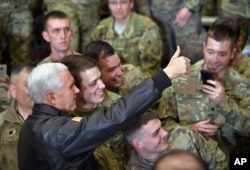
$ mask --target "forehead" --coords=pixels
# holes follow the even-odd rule
[[[151,134],[153,133],[160,128],[161,128],[161,123],[159,119],[152,119],[150,120],[149,120],[147,124],[143,125],[142,126],[142,131],[147,132],[149,133],[147,134]]]
[[[100,59],[100,64],[101,66],[112,67],[117,65],[120,64],[121,61],[117,53],[114,54],[110,56],[106,57]]]
[[[47,28],[52,28],[50,29],[64,27],[68,27],[70,26],[70,22],[68,18],[62,18],[64,19],[58,18],[49,18],[47,22]]]
[[[97,69],[99,68],[95,66],[95,67],[85,70],[80,71],[80,75],[83,82],[83,83],[85,82],[87,83],[95,80],[99,78],[101,74],[99,69]]]
[[[216,49],[218,51],[225,51],[230,50],[231,45],[231,41],[228,39],[223,40],[221,41],[217,41],[214,39],[210,37],[209,36],[206,42],[206,47],[212,49]]]

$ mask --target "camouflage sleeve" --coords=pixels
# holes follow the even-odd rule
[[[187,1],[183,1],[185,6],[186,7],[190,10],[195,12],[199,12],[201,9],[202,5],[206,3],[208,0],[185,0]]]
[[[134,1],[136,6],[137,6],[138,10],[138,12],[147,16],[151,16],[151,13],[149,0],[136,0]]]
[[[97,162],[99,169],[106,170],[111,170],[109,169],[116,170],[125,169],[126,163],[128,159],[128,154],[129,156],[131,151],[129,148],[127,143],[125,142],[121,133],[119,133],[117,134],[104,143],[102,145],[98,146],[94,152],[94,156]]]
[[[174,128],[169,131],[169,135],[168,140],[170,150],[171,149],[182,149],[187,150],[201,157],[207,164],[209,168],[209,169],[216,170],[227,170],[228,168],[228,163],[227,163],[225,154],[222,152],[218,146],[217,142],[210,138],[207,138],[202,135],[196,131],[187,128],[181,127],[179,126]]]
[[[173,95],[172,91],[172,87],[170,87],[163,91],[161,99],[159,100],[158,113],[157,111],[158,116],[161,121],[163,126],[167,128],[168,127],[174,126],[178,125],[177,122],[178,117],[175,111],[174,110],[175,101]]]
[[[160,67],[161,58],[162,54],[162,41],[160,36],[159,29],[157,25],[155,25],[146,30],[140,41],[138,45],[138,50],[139,48],[140,54],[139,59],[141,64],[140,67],[140,68],[146,76],[146,77],[150,77],[152,76],[159,71]]]
[[[220,114],[225,117],[225,122],[240,134],[249,136],[250,134],[250,115],[249,111],[250,107],[250,98],[248,94],[248,97],[244,97],[241,101],[237,102],[227,96],[226,98],[226,102],[223,108],[220,108]],[[247,91],[241,93],[246,94],[249,88],[246,88]],[[238,87],[240,89],[244,91],[242,88]]]

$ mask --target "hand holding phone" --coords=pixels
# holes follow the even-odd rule
[[[202,77],[203,84],[209,85],[213,87],[215,87],[215,86],[207,82],[207,80],[214,80],[214,78],[213,73],[207,70],[202,70],[200,71],[201,73],[201,79]]]

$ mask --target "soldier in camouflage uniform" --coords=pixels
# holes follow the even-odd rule
[[[122,96],[126,94],[132,90],[135,86],[139,84],[145,79],[145,75],[142,73],[140,69],[131,64],[126,64],[122,65],[121,62],[120,58],[114,49],[111,45],[104,41],[98,40],[94,41],[92,41],[86,45],[86,47],[84,51],[84,56],[90,57],[96,60],[99,68],[101,72],[101,78],[105,85],[107,89],[118,94]]]
[[[70,114],[72,117],[77,116],[85,117],[90,116],[97,110],[102,109],[109,108],[120,96],[117,94],[106,90],[104,91],[105,86],[100,78],[101,74],[93,59],[85,57],[81,55],[71,55],[62,59],[62,63],[66,65],[73,76],[75,80],[75,84],[80,90],[76,98],[76,110]],[[105,170],[123,170],[125,166],[126,157],[125,152],[126,147],[122,136],[119,132],[118,134],[111,138],[101,145],[94,150],[94,155],[100,169]]]
[[[92,29],[96,26],[100,19],[99,12],[98,14],[99,5],[99,1],[101,0],[44,0],[44,1],[46,5],[48,13],[49,12],[53,10],[60,10],[66,13],[69,17],[71,21],[71,26],[74,33],[72,37],[71,46],[77,51],[78,51],[82,52],[83,48],[84,48],[85,44],[89,42],[91,38],[91,33]]]
[[[131,170],[150,170],[155,162],[160,156],[169,151],[175,149],[183,149],[191,152],[197,155],[203,159],[211,170],[219,170],[228,169],[225,155],[219,148],[217,144],[213,139],[207,138],[203,136],[197,132],[188,128],[180,127],[176,127],[172,129],[167,132],[161,127],[161,123],[154,111],[148,110],[137,118],[126,127],[122,132],[126,141],[135,149],[131,156],[126,169]]]
[[[8,86],[7,84],[0,81],[0,112],[1,112],[8,108],[10,104],[11,100],[11,97],[8,91]]]
[[[10,93],[14,100],[12,101],[10,107],[0,114],[0,169],[7,170],[18,170],[17,151],[17,144],[19,136],[19,133],[23,124],[25,120],[32,112],[33,103],[34,103],[29,95],[28,90],[26,86],[27,77],[34,67],[34,64],[29,64],[24,63],[16,65],[11,72],[11,79],[10,83],[9,88]]]
[[[201,20],[201,14],[200,14],[202,6],[208,0],[173,0],[169,1],[163,0],[153,0],[151,9],[152,11],[152,15],[163,23],[167,33],[169,46],[175,48],[175,44],[180,46],[182,50],[182,55],[186,56],[191,59],[191,64],[201,59],[202,51],[202,44],[205,40],[206,32],[202,25]],[[169,49],[171,52],[175,50]]]
[[[216,25],[221,24],[225,25],[233,29],[235,32],[237,36],[236,53],[233,59],[230,61],[229,66],[233,68],[239,73],[249,79],[250,79],[250,69],[249,71],[250,63],[250,58],[242,54],[242,51],[247,41],[248,35],[248,22],[246,18],[242,16],[238,15],[236,16],[224,16],[218,17],[212,25]]]
[[[80,54],[72,50],[70,44],[72,35],[72,31],[69,17],[63,12],[61,11],[51,11],[45,16],[44,21],[44,29],[42,33],[43,38],[48,42],[50,43],[51,54],[47,57],[42,60],[39,64],[51,62],[58,62],[64,57],[71,54]]]
[[[121,58],[123,64],[133,64],[141,69],[146,76],[149,77],[151,76],[159,70],[161,65],[162,49],[162,43],[160,35],[159,28],[151,19],[145,16],[136,13],[132,11],[133,5],[133,0],[119,1],[109,0],[109,8],[112,14],[113,15],[101,21],[93,31],[92,36],[93,40],[102,40],[107,42],[111,44],[115,49]]]
[[[192,66],[190,75],[181,77],[173,81],[173,86],[163,92],[163,97],[161,100],[159,108],[159,113],[160,117],[166,126],[169,127],[178,123],[190,127],[206,136],[211,137],[217,140],[222,148],[227,153],[237,153],[237,148],[232,148],[236,143],[236,134],[249,136],[249,124],[250,92],[250,84],[249,80],[242,76],[238,72],[228,67],[229,61],[233,58],[236,51],[235,47],[236,41],[236,36],[234,31],[228,27],[223,25],[216,25],[209,28],[207,38],[203,46],[203,52],[204,60],[201,61]],[[209,70],[213,73],[215,80],[210,80],[207,82],[214,86],[202,84],[200,70],[202,69]]]
[[[21,62],[32,61],[31,53],[31,49],[33,25],[33,18],[31,9],[34,7],[36,0],[0,0],[0,21],[1,19],[0,26],[0,36],[1,40],[0,45],[0,59],[4,62],[8,62],[6,56],[1,56],[4,49],[7,49],[7,54],[8,52],[10,59],[12,67],[13,66]]]

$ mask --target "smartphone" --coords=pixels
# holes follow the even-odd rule
[[[214,78],[213,73],[207,70],[201,70],[200,73],[201,71],[201,76],[203,84],[209,85],[215,87],[215,86],[207,82],[207,80],[214,80]]]
[[[7,65],[5,64],[0,64],[0,78],[1,78],[5,79],[7,75]]]

